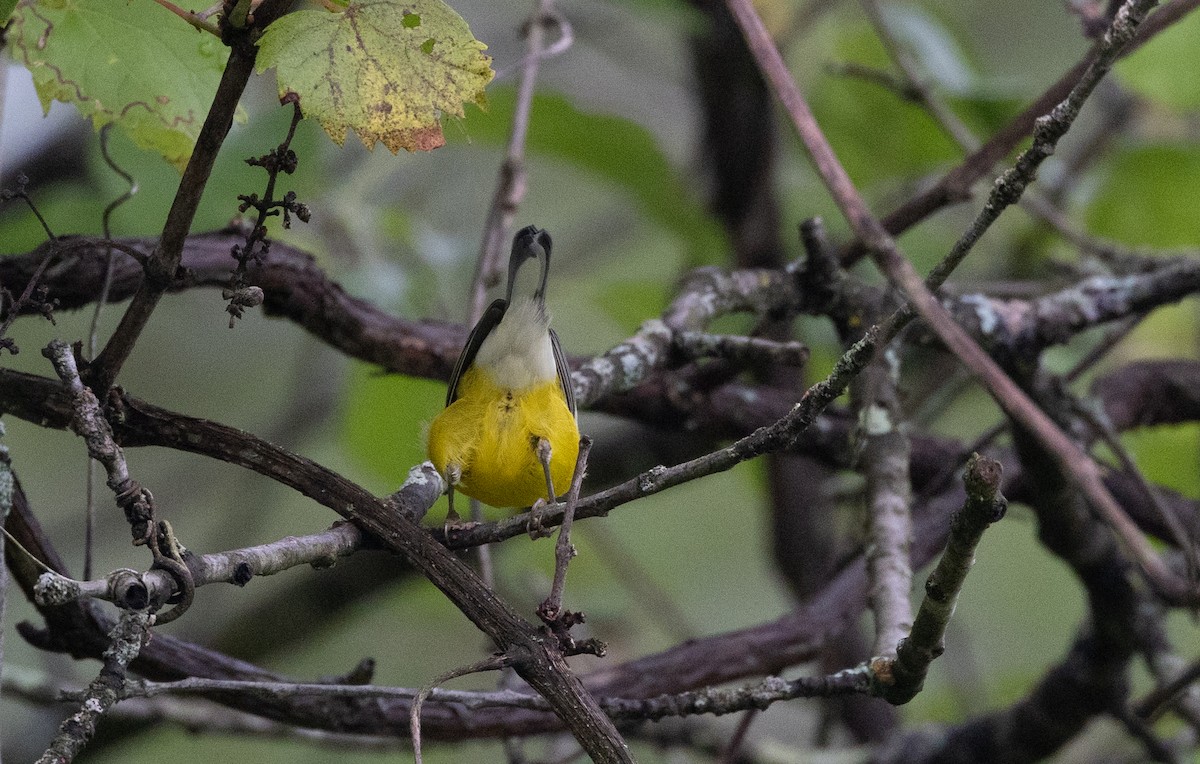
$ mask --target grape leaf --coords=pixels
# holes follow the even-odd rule
[[[402,148],[411,151],[433,149],[445,144],[439,117],[445,112],[462,118],[464,101],[485,105],[484,88],[494,75],[483,44],[474,39],[464,19],[439,0],[360,0],[348,4],[344,11],[304,10],[287,14],[270,25],[259,42],[258,71],[276,67],[281,98],[295,92],[306,115],[315,118],[334,142],[342,146],[348,129],[353,129],[369,150],[380,140],[393,154]]]
[[[99,128],[114,121],[138,146],[158,152],[181,170],[186,165],[227,59],[228,51],[215,37],[199,33],[157,4],[122,0],[26,0],[18,5],[8,37],[14,58],[30,69],[43,108],[48,110],[52,99],[72,103]]]

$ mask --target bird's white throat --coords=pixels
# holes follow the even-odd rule
[[[557,373],[549,331],[549,317],[542,306],[533,298],[519,298],[509,305],[502,319],[482,343],[475,358],[475,365],[487,370],[494,383],[501,387],[517,390],[527,389],[556,380]]]

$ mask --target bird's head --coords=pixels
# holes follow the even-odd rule
[[[527,226],[516,233],[510,255],[506,296],[507,301],[512,304],[514,299],[531,298],[540,305],[544,303],[552,243],[549,233],[534,226]]]

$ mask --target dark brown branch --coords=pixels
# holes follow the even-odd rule
[[[246,435],[209,421],[172,415],[127,397],[109,401],[121,409],[115,431],[125,444],[136,443],[138,437],[174,438],[176,443],[191,442],[189,449],[261,471],[268,464],[279,480],[361,525],[422,572],[513,660],[515,670],[548,699],[567,726],[593,756],[602,761],[625,761],[629,755],[618,733],[567,666],[555,643],[548,643],[537,628],[511,610],[469,568],[408,518],[418,514],[400,511],[390,502],[378,499],[355,484],[312,461],[258,440],[254,449],[231,449],[232,443],[246,440]]]
[[[1091,393],[1100,399],[1107,418],[1118,431],[1162,424],[1172,424],[1200,420],[1200,362],[1189,360],[1148,360],[1125,365],[1099,378],[1093,383]]]

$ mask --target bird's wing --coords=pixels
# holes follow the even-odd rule
[[[573,416],[577,416],[577,406],[571,379],[571,370],[562,349],[557,335],[553,329],[549,329],[549,335],[553,352],[557,375],[564,393],[569,410]]]
[[[449,382],[446,401],[447,407],[457,399],[457,388],[461,377],[473,363],[480,347],[487,337],[501,321],[508,307],[507,301],[503,299],[496,299],[489,306],[469,334],[467,341],[456,363]]]

